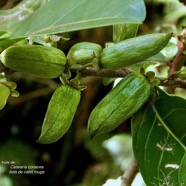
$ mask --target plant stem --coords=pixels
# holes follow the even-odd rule
[[[186,27],[184,27],[182,32],[180,36],[179,37],[178,48],[178,52],[171,65],[171,68],[169,73],[169,77],[173,76],[175,71],[179,71],[182,67],[184,64],[186,60],[186,55],[184,55],[184,51],[186,50]]]
[[[81,76],[85,77],[86,76],[91,76],[106,77],[113,78],[120,77],[124,77],[130,73],[132,72],[126,68],[119,69],[115,70],[108,70],[104,69],[98,70],[94,68],[90,67],[86,67],[88,68],[82,70],[81,72]]]
[[[186,59],[186,57],[183,53],[183,52],[186,48],[186,45],[183,43],[179,43],[178,45],[179,49],[178,53],[173,62],[171,66],[171,68],[169,74],[170,77],[173,76],[175,71],[179,71],[184,64]]]
[[[82,77],[92,76],[99,77],[117,78],[121,78],[126,76],[132,72],[129,69],[125,68],[114,70],[110,70],[104,69],[98,70],[92,67],[88,67],[84,68],[81,66],[79,65],[70,70],[74,70],[80,72]],[[182,80],[178,78],[159,78],[160,82],[160,84],[159,85],[167,87],[176,87],[185,88],[186,90],[186,80]]]
[[[177,87],[186,89],[186,80],[182,80],[178,78],[172,79],[164,79],[160,78],[160,84],[159,85],[167,87]]]
[[[171,65],[170,72],[169,70],[169,75],[168,79],[170,79],[170,80],[175,78],[177,76],[173,73],[176,71],[179,71],[182,67],[184,64],[186,59],[186,55],[184,55],[184,51],[186,50],[186,27],[184,28],[183,29],[181,35],[177,38],[179,38],[178,47],[178,52],[173,61]],[[175,89],[175,87],[174,86],[170,86],[166,88],[166,91],[169,93],[174,93]]]
[[[131,184],[132,184],[135,177],[138,172],[139,172],[138,167],[134,159],[133,159],[129,167],[125,172],[122,178],[122,181],[121,186],[131,186]]]

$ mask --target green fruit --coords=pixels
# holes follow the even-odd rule
[[[68,85],[62,85],[56,89],[49,103],[48,107],[42,127],[41,134],[38,140],[38,144],[39,143],[47,144],[55,142],[63,136],[69,128],[71,124],[76,111],[80,100],[80,91]]]
[[[149,97],[151,93],[151,87],[149,83],[145,77],[142,74],[138,73],[131,73],[124,78],[105,96],[92,111],[88,122],[88,131],[91,138],[96,136],[102,133],[108,132],[116,128],[117,127],[136,112],[137,112],[142,105],[146,102]]]
[[[77,63],[78,64],[85,64],[91,62],[94,58],[99,57],[100,54],[102,50],[102,47],[99,45],[95,43],[85,42],[81,42],[72,46],[69,51],[67,57],[69,66],[71,66]]]
[[[107,69],[116,69],[126,67],[139,62],[152,56],[158,53],[159,52],[166,46],[170,39],[172,35],[171,33],[167,34],[163,33],[159,33],[157,34],[150,34],[133,38],[128,39],[120,42],[110,47],[103,49],[100,56],[100,64],[102,68]]]
[[[0,110],[2,110],[6,104],[8,98],[10,94],[10,90],[6,85],[2,84],[0,84]]]
[[[114,43],[118,43],[119,42],[127,39],[136,36],[139,25],[137,24],[115,24],[117,25],[113,25],[113,39]],[[116,79],[114,78],[103,78],[103,84],[106,86],[113,82]]]
[[[136,36],[137,31],[139,26],[138,24],[116,24],[118,25],[113,25],[113,39],[114,43],[118,43],[119,42],[127,39]]]
[[[8,48],[1,53],[1,60],[2,62],[6,67],[11,69],[15,71],[27,73],[37,77],[44,78],[56,78],[60,76],[64,71],[66,63],[66,57],[64,53],[60,50],[56,48],[52,47],[48,47],[39,45],[23,45],[21,46],[13,46]]]

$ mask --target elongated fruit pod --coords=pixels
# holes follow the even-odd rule
[[[80,91],[68,85],[62,85],[56,89],[49,103],[48,107],[42,127],[41,134],[38,140],[36,141],[39,143],[47,144],[55,142],[63,136],[69,128],[71,124],[76,111],[80,100]]]
[[[120,125],[123,122],[130,117],[146,102],[149,97],[151,93],[151,87],[149,83],[145,77],[142,74],[138,73],[131,73],[124,78],[101,100],[93,110],[90,115],[88,123],[88,132],[91,138],[92,138],[102,133],[108,132],[114,129]]]
[[[116,43],[120,42],[122,41],[136,36],[138,29],[139,25],[137,24],[115,24],[117,25],[113,25],[113,42]],[[103,84],[106,86],[113,82],[116,79],[114,78],[103,78]]]
[[[137,31],[139,26],[138,24],[115,24],[117,25],[113,25],[113,42],[116,43],[120,42],[122,41],[133,37],[136,36]]]
[[[64,53],[60,50],[56,48],[52,47],[48,47],[39,45],[23,45],[19,46],[13,46],[8,48],[1,53],[1,60],[4,65],[9,68],[15,71],[27,73],[34,76],[42,78],[56,78],[60,76],[64,71],[66,63],[66,57]]]
[[[107,69],[116,69],[126,67],[139,62],[152,56],[158,53],[159,52],[166,46],[170,39],[172,35],[172,33],[167,34],[163,33],[158,33],[156,34],[150,34],[133,38],[127,39],[116,44],[110,47],[103,49],[100,56],[100,64],[102,68]]]
[[[100,54],[102,50],[102,48],[99,44],[88,42],[81,42],[72,46],[69,51],[67,55],[67,59],[68,59],[69,66],[71,66],[77,63],[78,64],[85,64],[91,62],[95,57],[99,57]]]
[[[8,98],[10,94],[10,90],[6,85],[2,84],[0,84],[0,110],[2,110],[6,104]]]

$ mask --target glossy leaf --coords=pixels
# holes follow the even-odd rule
[[[137,71],[140,70],[141,66],[142,67],[146,69],[149,65],[162,64],[164,65],[167,59],[166,58],[160,51],[159,53],[158,53],[155,55],[140,62],[129,66],[127,67],[131,70]],[[156,66],[154,66],[154,70],[155,69],[157,70]]]
[[[0,10],[0,29],[3,30],[8,30],[9,32],[13,30],[17,25],[18,28],[18,24],[24,20],[28,17],[37,9],[48,1],[49,0],[22,0],[17,6],[11,9],[5,10]]]
[[[185,113],[186,111],[186,100],[180,97],[167,95],[166,93],[159,89],[157,89],[157,96],[155,100],[153,110],[150,104],[145,105],[138,113],[133,116],[132,123],[133,147],[135,157],[140,169],[142,175],[147,185],[155,185],[160,186],[165,185],[170,186],[174,186],[178,185],[181,186],[186,184],[186,127],[185,123],[186,117]]]
[[[145,18],[145,8],[143,0],[117,0],[113,1],[107,0],[77,0],[60,0],[52,0],[47,3],[37,10],[29,17],[18,26],[20,27],[16,27],[12,35],[14,37],[26,36],[31,35],[48,34],[61,33],[78,30],[97,27],[101,26],[105,26],[122,23],[141,23]]]

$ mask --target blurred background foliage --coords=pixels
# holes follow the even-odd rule
[[[102,186],[108,178],[116,179],[123,174],[124,170],[129,166],[132,158],[132,144],[130,134],[130,122],[126,121],[116,129],[108,134],[104,134],[91,141],[87,135],[86,128],[88,118],[91,111],[100,99],[104,97],[112,87],[112,85],[107,86],[103,86],[101,79],[88,77],[82,79],[82,84],[85,84],[88,88],[82,92],[82,98],[72,125],[70,129],[64,137],[54,144],[46,145],[37,144],[36,141],[40,133],[41,127],[48,103],[53,92],[60,83],[58,79],[50,80],[44,80],[32,77],[19,73],[14,73],[9,80],[17,82],[17,89],[21,95],[17,98],[10,98],[7,105],[0,113],[0,186],[39,186],[43,185],[48,186]],[[171,31],[176,35],[180,33],[182,26],[186,26],[186,6],[177,0],[145,0],[147,12],[146,20],[139,28],[138,35],[150,33]],[[58,47],[66,53],[72,45],[81,41],[88,41],[97,43],[104,47],[105,43],[112,40],[112,27],[106,27],[67,33],[63,36],[71,39],[64,43],[58,43]],[[10,165],[1,162],[6,161],[15,161],[16,165],[40,165],[44,166],[45,174],[41,175],[35,174],[19,174],[14,175],[9,173],[10,169]],[[0,6],[2,10],[10,9],[16,6],[21,0],[0,0]]]

